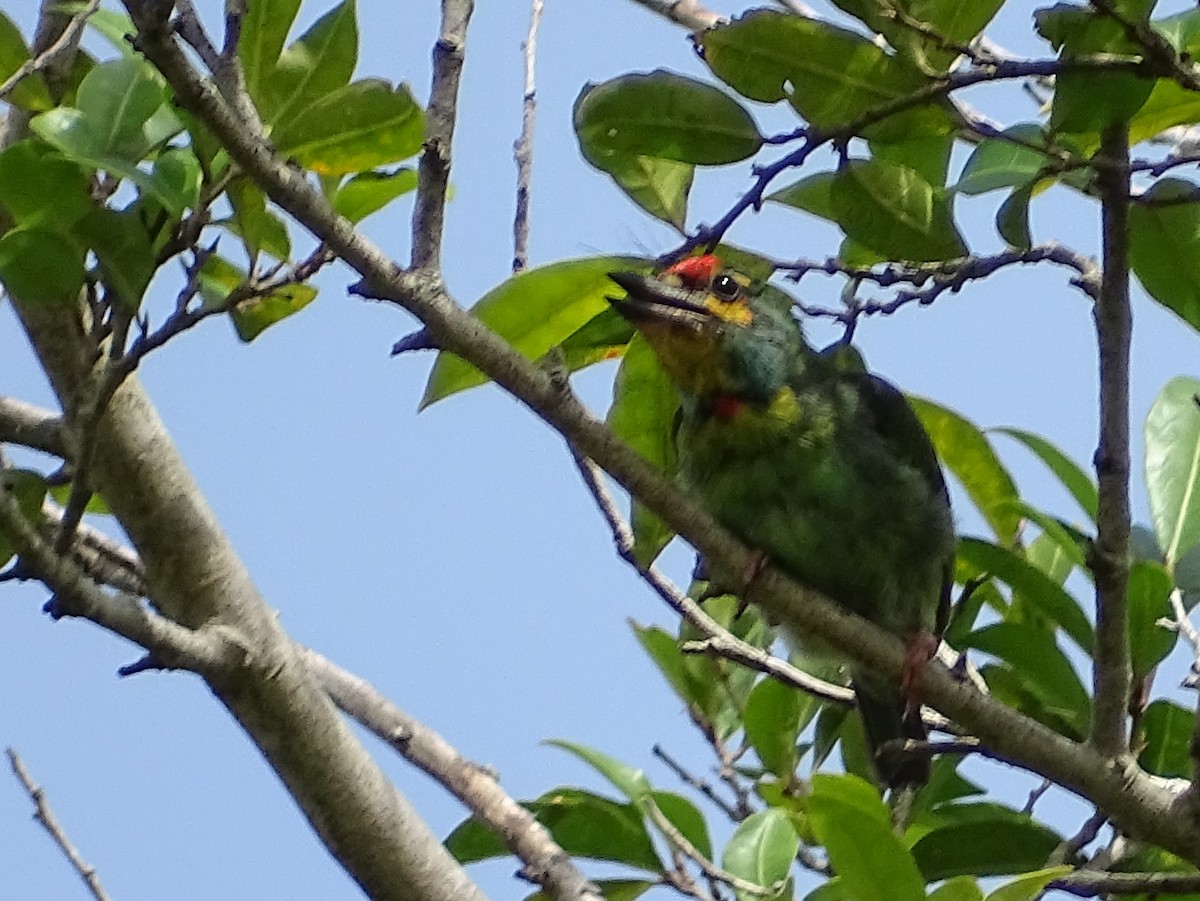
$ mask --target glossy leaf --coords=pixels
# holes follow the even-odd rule
[[[318,289],[306,284],[296,284],[279,288],[264,296],[238,304],[229,314],[240,340],[248,343],[269,327],[299,312],[316,298]]]
[[[1171,778],[1191,778],[1192,766],[1189,749],[1195,723],[1195,714],[1190,710],[1162,698],[1151,703],[1144,712],[1142,719],[1144,746],[1138,758],[1138,763],[1149,772],[1159,776]]]
[[[707,63],[717,76],[748,99],[771,103],[786,99],[803,118],[820,129],[834,129],[851,124],[868,112],[923,88],[928,80],[912,63],[888,54],[866,38],[816,19],[760,9],[703,32],[697,37]],[[954,118],[941,100],[930,104],[901,112],[864,130],[865,136],[875,140],[910,140],[922,136],[948,133],[954,129]]]
[[[751,815],[740,823],[724,849],[721,867],[730,873],[768,889],[787,878],[799,845],[799,839],[787,815],[780,810],[769,808]],[[746,897],[742,892],[738,898]]]
[[[263,94],[263,85],[274,72],[286,39],[300,7],[300,0],[249,0],[242,20],[238,49],[247,89],[253,99],[258,100]]]
[[[1143,195],[1143,202],[1130,205],[1130,258],[1132,268],[1142,286],[1153,299],[1174,312],[1195,329],[1200,329],[1200,202],[1200,194],[1194,184],[1180,179],[1164,178],[1152,185]]]
[[[1054,831],[1034,821],[1027,815],[990,803],[944,805],[935,812],[939,825],[914,843],[912,853],[925,880],[932,881],[966,875],[977,877],[1022,874],[1039,869],[1063,839]]]
[[[691,164],[668,159],[632,154],[581,143],[580,150],[585,160],[595,168],[609,175],[631,200],[651,215],[671,225],[681,232],[685,229],[688,196],[693,182],[695,166]]]
[[[650,784],[642,770],[622,763],[614,758],[599,751],[577,743],[559,739],[548,739],[544,743],[568,752],[585,762],[607,779],[631,801],[637,801],[648,795],[651,790]]]
[[[9,231],[0,238],[0,280],[8,293],[27,302],[34,303],[73,304],[77,299],[85,277],[83,248],[73,240],[58,232],[36,227],[20,227]]]
[[[424,137],[424,112],[403,83],[395,87],[380,79],[366,79],[326,93],[278,127],[273,137],[278,150],[304,167],[324,176],[368,171],[412,157],[420,151]]]
[[[942,189],[946,186],[950,157],[956,140],[952,134],[919,137],[908,141],[870,141],[871,158],[913,170],[923,179],[936,189]]]
[[[1005,435],[1019,442],[1032,452],[1045,464],[1064,486],[1091,520],[1095,521],[1097,500],[1097,488],[1090,475],[1052,443],[1040,436],[1020,429],[1008,427],[1000,427],[988,431]]]
[[[79,88],[75,104],[85,118],[89,130],[96,140],[94,153],[114,156],[134,162],[143,159],[157,141],[158,135],[146,136],[145,127],[166,100],[164,89],[146,62],[137,58],[123,58],[101,64],[88,73]]]
[[[1094,642],[1094,634],[1092,626],[1076,600],[1059,585],[1017,553],[1003,546],[973,538],[966,537],[959,540],[958,557],[968,562],[980,572],[989,574],[1009,585],[1031,605],[1030,613],[1058,626],[1087,654],[1091,655]]]
[[[1075,870],[1071,865],[1050,867],[1026,873],[991,892],[985,901],[1036,901],[1042,897],[1048,884]]]
[[[536,800],[525,804],[567,853],[579,856],[622,863],[652,872],[659,872],[663,867],[655,852],[640,811],[634,804],[620,804],[609,799],[579,789],[564,787],[547,792]],[[478,821],[468,818],[445,839],[446,848],[461,862],[467,863],[508,855],[508,851],[500,839]]]
[[[1200,542],[1200,400],[1200,379],[1177,377],[1164,386],[1151,408],[1145,424],[1146,456],[1146,482],[1153,524],[1168,570],[1173,569],[1175,562]]]
[[[1161,618],[1173,618],[1169,597],[1174,585],[1171,576],[1162,565],[1150,561],[1135,561],[1131,567],[1128,586],[1129,636],[1134,685],[1139,682],[1170,654],[1176,643],[1176,633],[1158,624]]]
[[[1019,498],[1015,484],[983,433],[977,426],[958,414],[929,400],[908,395],[908,399],[928,432],[942,462],[960,482],[1002,544],[1011,545],[1017,539],[1020,517],[1012,510],[1011,503]]]
[[[607,417],[608,424],[618,436],[668,476],[674,476],[677,466],[674,425],[679,408],[679,393],[659,363],[656,356],[645,339],[638,335],[633,338],[624,355],[614,383],[613,402]],[[633,503],[632,524],[635,541],[634,553],[640,565],[649,566],[675,534],[656,514],[635,499]]]
[[[574,130],[590,162],[609,150],[628,156],[648,156],[699,165],[723,165],[751,157],[762,145],[762,138],[752,117],[739,102],[712,85],[659,69],[653,73],[627,75],[599,84],[585,86],[574,108]]]
[[[563,342],[601,312],[609,308],[607,296],[620,294],[620,290],[608,277],[609,272],[626,269],[648,271],[651,263],[643,259],[624,257],[592,257],[557,263],[523,272],[510,278],[483,296],[471,310],[483,323],[511,343],[515,349],[531,359],[541,358],[551,348]],[[420,405],[422,409],[450,395],[486,382],[485,376],[460,358],[446,353],[440,353],[431,373]]]
[[[808,802],[813,828],[820,843],[824,846],[833,867],[855,901],[917,901],[925,898],[924,881],[911,854],[892,830],[887,808],[870,785],[853,777],[820,775],[813,778],[813,792]],[[841,783],[857,783],[860,788],[849,795]]]
[[[743,715],[746,739],[766,769],[785,781],[794,773],[797,760],[796,742],[801,724],[801,699],[798,691],[771,678],[758,680],[749,695]]]
[[[1071,723],[1079,736],[1086,735],[1090,719],[1090,697],[1074,668],[1050,634],[1032,625],[1012,622],[1000,622],[983,627],[963,638],[963,646],[982,651],[1008,663],[1027,688],[1047,709]]]
[[[945,42],[924,35],[910,26],[883,12],[886,8],[871,0],[834,0],[836,6],[867,24],[871,31],[885,36],[889,44],[920,68],[935,71],[946,71],[959,55],[954,49],[947,49]],[[1002,5],[1003,0],[974,0],[965,3],[960,0],[897,0],[895,6],[917,21],[924,23],[938,36],[956,44],[969,44],[991,20]]]
[[[968,159],[953,190],[966,195],[976,195],[1003,188],[1013,188],[1034,181],[1047,163],[1047,156],[1028,146],[1030,144],[1040,144],[1045,140],[1040,126],[1029,123],[1022,123],[1004,130],[1003,134],[1011,139],[991,138],[981,141]]]
[[[5,82],[24,64],[29,60],[29,50],[19,29],[5,13],[0,12],[0,82]],[[5,98],[11,102],[29,110],[40,111],[52,108],[55,104],[44,79],[39,72],[34,72],[22,79]]]
[[[338,189],[333,200],[334,210],[356,224],[373,213],[382,209],[394,199],[416,189],[417,183],[417,174],[415,169],[404,167],[391,172],[365,172],[354,176]]]
[[[318,19],[299,39],[280,54],[277,63],[270,68],[258,94],[252,94],[267,125],[272,128],[284,125],[327,94],[348,84],[357,64],[358,34],[355,0],[343,0]]]
[[[950,195],[932,186],[913,169],[879,160],[855,160],[839,169],[831,186],[831,198],[837,213],[837,220],[847,235],[856,241],[890,258],[923,262],[957,258],[967,254],[967,248],[954,222]]]
[[[0,153],[0,203],[17,225],[36,226],[65,229],[87,214],[95,205],[90,195],[88,175],[77,165],[51,150],[39,141],[28,139],[16,143]]]

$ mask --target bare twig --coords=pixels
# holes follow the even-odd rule
[[[442,0],[442,17],[439,37],[433,48],[433,71],[430,98],[426,113],[426,132],[423,150],[418,167],[418,183],[413,219],[411,264],[413,269],[439,269],[445,207],[451,162],[451,150],[457,115],[457,96],[465,52],[466,29],[474,7],[474,0]]]
[[[1114,895],[1144,895],[1162,900],[1169,896],[1195,893],[1200,891],[1200,874],[1167,872],[1124,872],[1116,873],[1081,869],[1048,883],[1047,889],[1061,891],[1080,897],[1094,897]]]
[[[1177,588],[1171,592],[1170,599],[1173,617],[1159,619],[1156,624],[1177,633],[1192,647],[1193,660],[1189,668],[1190,672],[1183,683],[1183,687],[1196,688],[1200,683],[1200,630],[1196,629],[1184,604],[1182,591]]]
[[[696,790],[716,806],[733,822],[740,822],[744,817],[741,811],[737,809],[718,793],[712,784],[694,775],[672,756],[659,744],[655,744],[652,749],[652,753],[666,764],[684,784]]]
[[[1077,833],[1061,842],[1048,857],[1045,866],[1049,867],[1061,865],[1073,861],[1083,849],[1093,842],[1099,834],[1101,830],[1109,821],[1109,817],[1104,812],[1097,810],[1083,823]]]
[[[633,0],[638,4],[659,15],[694,32],[702,31],[727,21],[726,18],[708,9],[698,0]]]
[[[532,184],[533,136],[536,108],[535,68],[538,30],[544,7],[544,0],[531,0],[529,29],[522,45],[524,64],[524,87],[522,107],[522,126],[520,135],[514,146],[514,157],[517,168],[516,207],[514,217],[514,252],[512,268],[515,273],[523,270],[528,262],[529,222],[529,209]]]
[[[1190,91],[1200,91],[1200,79],[1192,65],[1182,61],[1169,41],[1150,26],[1147,19],[1133,20],[1124,15],[1112,0],[1091,0],[1091,5],[1101,14],[1119,23],[1129,39],[1145,52],[1147,61],[1151,62],[1160,76],[1174,80],[1182,87]]]
[[[101,0],[88,0],[87,4],[75,14],[57,39],[45,50],[23,63],[7,78],[0,85],[0,99],[7,97],[23,79],[34,73],[40,72],[54,65],[61,57],[74,52],[87,21],[99,7]]]
[[[11,443],[34,449],[65,459],[67,454],[61,417],[51,412],[26,403],[15,398],[0,396],[0,443]]]
[[[33,782],[17,752],[9,746],[6,751],[13,772],[34,804],[34,819],[41,824],[81,878],[96,901],[112,901],[101,884],[95,868],[86,863],[68,837],[47,803],[45,797],[44,789]]]
[[[1119,122],[1104,129],[1099,153],[1110,162],[1096,176],[1102,204],[1103,267],[1100,297],[1094,308],[1099,358],[1100,398],[1100,432],[1095,459],[1098,485],[1097,536],[1089,552],[1089,565],[1095,576],[1097,629],[1093,671],[1094,703],[1089,741],[1101,752],[1112,757],[1129,752],[1125,721],[1131,678],[1127,596],[1130,519],[1129,482],[1129,377],[1131,330],[1128,224],[1129,196],[1129,154],[1127,126]]]

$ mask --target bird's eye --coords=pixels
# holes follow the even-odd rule
[[[741,289],[740,285],[730,274],[724,273],[717,276],[712,283],[712,290],[719,297],[725,300],[732,300],[737,298]]]

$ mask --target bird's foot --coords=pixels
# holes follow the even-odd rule
[[[910,711],[920,708],[923,678],[926,666],[936,653],[939,643],[938,639],[928,630],[922,630],[905,636],[905,658],[901,673],[900,688]]]

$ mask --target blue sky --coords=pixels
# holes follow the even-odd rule
[[[146,360],[140,374],[225,527],[290,635],[362,675],[476,761],[496,767],[510,793],[525,798],[562,783],[600,785],[575,760],[538,742],[567,737],[646,767],[656,784],[679,787],[649,754],[657,741],[701,771],[709,758],[681,708],[636,646],[625,620],[671,622],[665,610],[613,554],[609,535],[580,483],[561,440],[501,391],[487,386],[415,414],[431,356],[389,357],[390,345],[415,325],[402,311],[346,296],[353,275],[338,266],[320,275],[321,295],[313,306],[245,347],[225,322],[212,321]],[[0,593],[0,743],[17,748],[83,854],[115,897],[356,899],[360,892],[325,853],[257,753],[196,678],[184,675],[114,676],[139,650],[83,622],[52,622],[40,613],[44,590],[6,585]],[[1090,460],[1096,432],[1094,340],[1089,306],[1060,270],[1016,269],[924,308],[864,322],[857,335],[872,367],[908,390],[957,409],[982,425],[1015,425],[1047,436],[1082,463]],[[625,0],[548,0],[539,43],[531,260],[535,264],[596,253],[662,253],[676,240],[581,160],[570,127],[570,108],[583,83],[660,67],[704,75],[684,33]],[[449,289],[466,304],[505,278],[510,264],[514,174],[510,148],[519,128],[526,4],[479,2],[469,38],[444,256]],[[30,818],[29,801],[6,774],[0,782],[0,898],[82,898],[77,879]],[[435,0],[395,5],[363,0],[359,74],[408,81],[420,99],[427,94],[429,48],[438,28]],[[1133,383],[1135,515],[1146,518],[1140,448],[1141,423],[1159,387],[1176,374],[1197,375],[1198,336],[1136,291]],[[734,229],[732,240],[782,256],[824,257],[837,251],[836,231],[792,210],[768,209]],[[1033,203],[1033,233],[1095,253],[1100,226],[1093,206],[1054,189]],[[8,306],[0,306],[0,393],[50,406],[52,398]],[[461,819],[464,812],[438,787],[383,749],[380,762],[441,835]],[[746,165],[699,173],[688,224],[715,220],[749,183]],[[1077,515],[1069,500],[1019,448],[1001,446],[1028,500],[1069,518]],[[958,216],[976,253],[1000,249],[991,222],[999,196],[959,199]],[[1048,53],[1028,29],[1033,4],[1013,2],[988,33],[1014,53]],[[966,98],[1001,122],[1031,120],[1037,109],[1011,87],[976,89]],[[409,204],[367,220],[367,232],[402,260],[407,258]],[[528,894],[509,859],[473,870],[497,899]],[[575,378],[577,390],[598,410],[607,406],[613,369],[605,365]],[[993,768],[976,771],[1017,800],[1034,782]],[[4,9],[28,30],[36,12],[33,0],[9,0]],[[1065,829],[1082,820],[1080,804],[1063,800],[1049,805]],[[801,288],[806,300],[832,300],[834,284],[809,277]],[[149,309],[160,318],[178,286],[163,278]],[[981,532],[980,520],[960,497],[957,512],[962,532]],[[674,547],[665,564],[682,581],[691,556]],[[766,130],[791,126],[779,110],[761,110]],[[1177,659],[1158,689],[1188,704],[1175,689]],[[306,2],[300,18],[308,23],[325,9]]]

